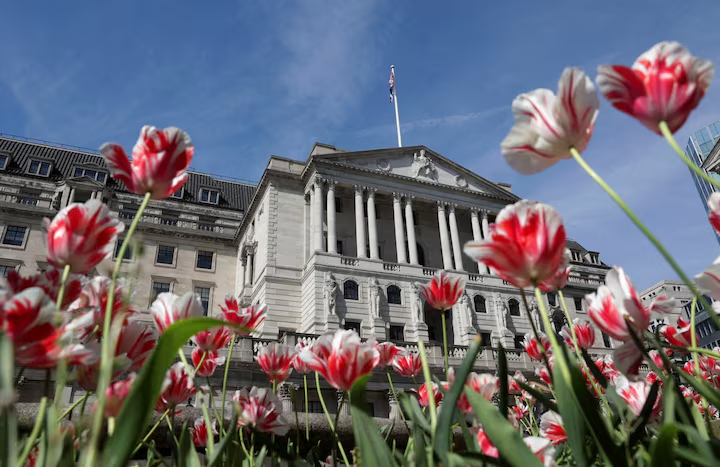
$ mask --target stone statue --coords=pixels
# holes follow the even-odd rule
[[[503,333],[507,328],[507,318],[508,308],[507,303],[502,296],[498,296],[496,302],[496,308],[495,312],[496,316],[496,322],[499,333]]]
[[[462,295],[460,299],[460,311],[462,314],[463,325],[467,327],[472,327],[473,320],[472,318],[474,310],[472,302],[466,290],[464,290]]]
[[[414,177],[417,178],[422,175],[429,178],[433,180],[437,180],[438,176],[436,167],[430,158],[425,155],[425,151],[426,150],[422,149],[419,154],[415,153],[413,157],[413,162],[411,168]]]
[[[420,283],[414,281],[411,285],[411,308],[412,316],[413,320],[417,323],[424,323],[424,306]]]
[[[528,301],[530,319],[532,320],[535,327],[538,331],[542,329],[541,327],[540,320],[538,305],[534,298],[530,298],[529,303]]]
[[[371,319],[380,319],[380,285],[376,277],[371,277],[368,284],[369,296],[369,301],[370,313]]]
[[[336,280],[334,275],[330,272],[326,272],[324,276],[324,288],[323,295],[325,310],[325,317],[335,314],[336,302],[336,297],[338,289],[338,284]]]

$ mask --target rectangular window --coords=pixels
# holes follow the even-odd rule
[[[487,347],[492,346],[491,336],[491,332],[482,332],[480,333],[481,339],[481,344],[483,347]]]
[[[127,248],[124,253],[123,260],[131,260],[132,258],[132,252],[133,248],[132,244],[127,246]],[[119,239],[116,243],[115,250],[113,255],[113,259],[117,259],[120,251],[121,246],[124,240]]]
[[[32,160],[28,169],[28,173],[33,175],[48,176],[50,170],[51,164],[48,162],[40,161],[36,160]]]
[[[404,341],[404,326],[400,325],[390,325],[389,334],[389,340],[394,341]]]
[[[39,193],[27,190],[20,190],[18,200],[20,204],[30,205],[37,206],[39,195]]]
[[[171,265],[174,263],[175,247],[173,246],[162,245],[158,245],[156,263],[161,264]]]
[[[7,155],[3,154],[0,154],[0,170],[4,170],[6,167],[8,160],[9,159]]]
[[[213,267],[213,262],[214,252],[208,251],[199,250],[197,254],[197,258],[196,267],[199,269],[206,269],[211,270]]]
[[[200,298],[203,308],[205,317],[206,315],[207,317],[210,304],[210,287],[195,287],[194,291]]]
[[[22,246],[24,243],[25,235],[28,227],[20,226],[8,225],[5,231],[2,243],[5,245],[16,246]]]
[[[522,343],[524,339],[524,336],[522,335],[515,335],[514,340],[514,344],[516,349],[520,349],[524,348]]]
[[[320,401],[309,401],[308,404],[308,412],[311,413],[323,413],[322,405],[321,405]]]
[[[610,338],[606,333],[602,332],[603,343],[606,348],[611,348],[611,343]]]
[[[153,281],[152,286],[151,302],[155,300],[159,294],[163,293],[170,292],[170,282],[163,282]]]
[[[4,265],[0,265],[0,277],[7,278],[10,272],[11,271],[15,269],[15,267],[11,266]]]
[[[218,204],[219,192],[216,190],[206,189],[204,188],[200,190],[200,200],[207,203]]]
[[[580,311],[584,310],[583,309],[583,301],[581,297],[573,297],[574,304],[575,308],[575,310]]]
[[[359,322],[346,320],[344,325],[344,329],[349,330],[353,330],[357,332],[359,335],[360,331],[361,323]]]
[[[177,191],[173,193],[170,197],[180,199],[182,200],[184,187],[182,187]]]
[[[337,252],[339,255],[343,255],[344,254],[343,247],[343,241],[341,240],[337,240],[336,245]]]
[[[343,209],[342,198],[336,196],[335,199],[335,211],[338,213],[342,213],[343,211]]]
[[[100,171],[96,169],[85,168],[81,167],[75,167],[73,174],[74,177],[87,177],[91,179],[95,180],[101,183],[105,183],[107,177],[107,173],[103,171]]]

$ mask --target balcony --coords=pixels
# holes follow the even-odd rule
[[[198,216],[175,211],[148,208],[143,214],[140,220],[140,227],[149,230],[156,230],[161,233],[182,232],[186,234],[194,234],[200,236],[207,236],[218,237],[230,240],[234,238],[237,226],[220,218],[214,219],[202,219]],[[137,216],[137,207],[129,205],[115,204],[110,208],[117,213],[118,218],[129,224]]]

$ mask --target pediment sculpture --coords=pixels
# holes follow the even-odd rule
[[[423,149],[413,155],[413,162],[411,167],[412,173],[415,178],[422,176],[426,177],[434,181],[438,181],[438,171],[433,161],[429,157],[425,155],[425,150]]]

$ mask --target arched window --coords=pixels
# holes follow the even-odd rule
[[[556,297],[555,293],[551,292],[548,292],[547,294],[548,302],[550,306],[556,306]]]
[[[473,297],[475,312],[478,313],[487,313],[486,305],[486,301],[485,297],[479,294]]]
[[[520,316],[520,309],[519,302],[515,299],[510,299],[508,303],[509,307],[509,312],[511,316]]]
[[[358,285],[355,281],[349,280],[344,282],[343,291],[345,300],[359,300]]]
[[[386,290],[388,304],[402,304],[401,294],[401,290],[398,286],[394,285],[389,285]]]

